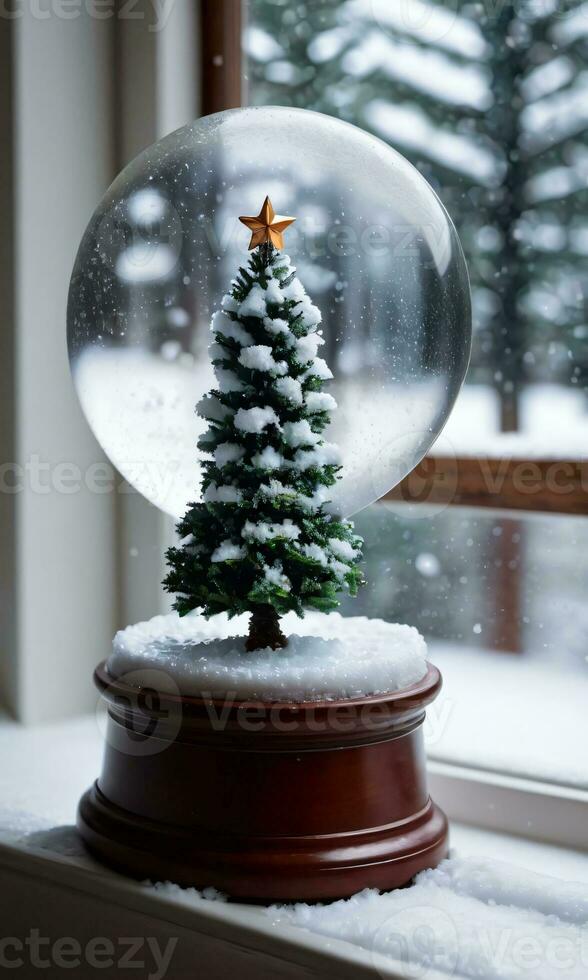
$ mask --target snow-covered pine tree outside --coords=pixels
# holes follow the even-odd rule
[[[343,118],[387,141],[417,167],[441,197],[456,226],[468,260],[474,312],[474,347],[469,380],[497,388],[501,431],[518,430],[527,389],[550,380],[577,392],[581,410],[588,377],[588,354],[586,314],[588,233],[584,216],[588,89],[588,20],[585,3],[562,4],[524,0],[490,4],[440,0],[324,0],[292,14],[289,5],[267,0],[251,0],[245,43],[249,59],[250,96],[254,105],[295,105]]]
[[[199,608],[203,615],[252,613],[246,649],[281,648],[288,643],[279,626],[279,617],[292,611],[302,617],[306,608],[328,613],[339,606],[338,593],[344,588],[353,596],[362,580],[359,564],[362,544],[351,523],[328,507],[342,465],[337,447],[322,437],[337,403],[324,387],[333,374],[318,353],[323,343],[320,312],[309,298],[288,257],[266,240],[253,251],[248,264],[240,269],[212,322],[213,341],[210,350],[218,386],[200,401],[196,410],[209,424],[198,445],[210,458],[203,464],[202,502],[191,504],[177,528],[182,541],[166,553],[170,569],[163,586],[175,596],[174,607],[181,616]]]

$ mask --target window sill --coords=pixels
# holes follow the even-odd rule
[[[1,910],[4,936],[27,938],[33,926],[45,937],[74,937],[84,950],[92,939],[107,938],[122,956],[126,937],[152,938],[162,951],[174,939],[174,954],[165,980],[183,980],[194,975],[195,963],[206,980],[222,980],[232,972],[242,980],[291,980],[295,978],[370,978],[415,976],[413,972],[404,973],[353,944],[273,921],[264,908],[202,899],[188,892],[171,890],[162,893],[103,868],[77,850],[78,845],[69,828],[57,828],[52,832],[40,832],[22,843],[0,839]],[[461,826],[452,826],[453,842],[461,852],[515,862],[526,869],[588,882],[588,856]],[[100,968],[95,974],[104,978],[116,977],[121,966],[114,965],[112,972]],[[64,975],[56,968],[43,972],[50,978]],[[431,980],[438,974],[427,973]]]
[[[74,936],[82,945],[98,935],[120,943],[120,937],[157,937],[162,949],[171,937],[179,940],[167,980],[192,976],[195,962],[207,980],[226,977],[231,969],[256,980],[301,977],[343,978],[403,976],[373,961],[367,952],[344,941],[325,937],[280,922],[279,929],[262,907],[202,900],[186,891],[159,892],[103,868],[83,852],[72,826],[77,799],[98,770],[103,739],[95,718],[84,718],[63,724],[26,730],[11,722],[0,723],[0,750],[4,763],[0,784],[5,808],[0,820],[0,874],[4,936],[28,936],[33,925],[48,937]],[[462,853],[505,860],[544,874],[588,882],[588,855],[452,822],[452,846]],[[433,792],[453,815],[472,816],[472,794],[482,810],[494,811],[496,822],[504,816],[499,783],[488,780],[486,798],[480,796],[470,773],[432,763]],[[525,814],[537,819],[541,808],[533,801]],[[119,975],[102,969],[97,973],[102,977]]]

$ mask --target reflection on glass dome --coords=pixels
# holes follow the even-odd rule
[[[69,296],[68,342],[74,382],[88,421],[111,460],[131,483],[157,506],[178,517],[188,501],[198,499],[200,472],[196,440],[204,424],[194,413],[194,405],[215,382],[208,356],[211,317],[239,266],[246,261],[249,235],[236,216],[256,212],[267,194],[280,211],[298,217],[287,233],[287,251],[323,317],[324,356],[336,376],[331,389],[340,405],[326,438],[341,445],[345,474],[338,488],[338,504],[350,515],[391,489],[422,458],[447,419],[468,365],[471,326],[467,272],[456,232],[436,196],[414,168],[389,147],[360,130],[332,118],[303,110],[266,107],[234,110],[202,119],[155,144],[128,166],[111,187],[89,224],[76,260]]]

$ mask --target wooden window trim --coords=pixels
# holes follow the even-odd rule
[[[396,487],[381,499],[387,501],[452,505],[560,514],[588,515],[588,461],[565,459],[490,458],[485,456],[452,458],[432,455],[427,457]],[[203,115],[243,105],[243,67],[242,34],[245,18],[242,0],[201,0],[200,10],[201,64],[201,102]]]
[[[574,515],[588,515],[588,461],[565,459],[541,459],[490,457],[465,457],[427,456],[401,483],[381,499],[386,500],[443,505],[453,505]]]
[[[242,82],[243,75],[242,68],[243,63],[242,50],[243,12],[242,0],[200,0],[201,76],[201,108],[202,116],[241,106],[243,101]]]

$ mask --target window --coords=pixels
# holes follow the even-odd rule
[[[410,622],[426,634],[456,702],[443,731],[430,739],[431,758],[585,789],[588,776],[578,749],[585,728],[581,704],[586,695],[586,536],[588,507],[588,292],[586,207],[588,4],[509,2],[490,6],[458,0],[450,4],[435,0],[328,0],[294,5],[276,0],[248,0],[243,38],[245,95],[250,103],[300,106],[335,115],[383,138],[412,162],[437,191],[457,226],[470,269],[474,315],[473,353],[467,380],[445,431],[427,459],[381,503],[356,516],[356,525],[366,539],[368,588],[352,610]],[[555,703],[567,705],[557,735],[546,721]]]
[[[432,658],[442,670],[445,685],[438,702],[429,709],[428,748],[431,759],[588,790],[588,772],[582,747],[588,739],[585,707],[588,691],[586,662],[588,559],[588,524],[584,518],[513,515],[498,511],[451,507],[434,511],[425,506],[380,503],[355,516],[356,527],[365,540],[367,586],[356,600],[348,600],[344,611],[410,623],[426,636]]]

